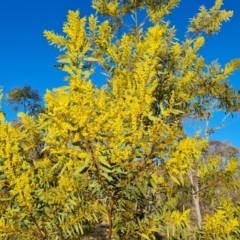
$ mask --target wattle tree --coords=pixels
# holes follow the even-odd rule
[[[239,155],[225,156],[211,154],[208,138],[209,128],[203,134],[198,132],[192,137],[188,136],[184,129],[184,120],[189,118],[209,121],[214,109],[223,110],[228,114],[239,110],[239,96],[228,82],[229,76],[240,67],[240,59],[234,59],[222,68],[216,62],[208,66],[199,52],[205,41],[206,36],[211,35],[220,30],[221,24],[232,16],[234,12],[221,10],[222,0],[216,0],[215,5],[209,10],[202,6],[196,17],[192,18],[185,39],[181,42],[175,38],[175,30],[165,19],[178,4],[179,0],[160,1],[156,0],[92,0],[92,6],[99,14],[81,18],[79,11],[69,11],[62,35],[49,31],[44,31],[44,35],[50,44],[55,46],[64,52],[58,59],[60,69],[68,73],[66,86],[45,92],[45,111],[35,117],[19,112],[19,125],[14,125],[4,119],[4,115],[0,113],[0,165],[2,189],[0,196],[0,235],[2,239],[77,239],[89,235],[102,223],[107,224],[105,239],[193,239],[233,239],[240,235],[240,209],[231,192],[238,191],[239,181]],[[107,84],[100,88],[95,87],[92,81],[95,69],[101,67],[106,75]],[[146,19],[139,20],[139,11],[144,11]],[[133,22],[124,22],[130,14]]]

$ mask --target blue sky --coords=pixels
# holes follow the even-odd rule
[[[61,33],[63,21],[65,23],[68,10],[80,10],[82,16],[88,15],[92,13],[91,4],[91,0],[86,0],[82,1],[78,0],[20,0],[0,0],[0,29],[1,39],[0,50],[1,54],[0,63],[0,84],[6,94],[12,87],[29,84],[35,89],[39,90],[42,97],[47,89],[52,89],[67,84],[63,79],[66,74],[53,67],[56,62],[56,58],[60,53],[53,47],[48,44],[43,35],[43,30],[53,30],[58,33]],[[217,58],[222,65],[234,58],[240,57],[240,1],[236,0],[224,0],[224,8],[228,10],[234,10],[234,17],[228,22],[224,23],[221,32],[207,39],[204,48],[200,51],[208,63]],[[181,41],[189,23],[189,19],[195,15],[202,4],[210,8],[213,4],[215,0],[182,0],[178,8],[174,10],[169,19],[177,29],[177,36]],[[233,145],[240,147],[240,117],[236,115],[233,119],[229,118],[228,125],[224,128],[211,137],[222,140],[229,139]],[[230,79],[231,84],[236,88],[240,90],[240,71],[237,71]],[[3,98],[3,109],[7,114],[7,119],[10,120],[16,115],[6,106]],[[97,86],[101,86],[104,82],[104,77],[98,76],[93,80]],[[222,115],[217,113],[217,117],[210,123],[214,126],[221,122]]]

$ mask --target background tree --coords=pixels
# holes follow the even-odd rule
[[[28,113],[30,115],[34,115],[38,113],[42,110],[40,102],[41,102],[41,99],[38,90],[33,90],[31,86],[30,85],[26,85],[22,87],[15,87],[11,89],[7,95],[7,102],[10,106],[13,111],[18,111],[22,108],[24,113]]]

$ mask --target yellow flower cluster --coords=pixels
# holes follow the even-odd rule
[[[222,0],[216,0],[214,6],[208,11],[205,6],[201,6],[200,11],[201,12],[197,14],[197,16],[191,19],[191,24],[189,28],[190,33],[191,32],[197,32],[201,31],[207,33],[205,34],[211,35],[218,31],[219,31],[223,21],[226,21],[230,19],[233,15],[233,11],[220,10],[221,6],[222,6],[223,2]]]
[[[28,173],[26,172],[24,173],[22,173],[17,179],[15,176],[15,183],[14,187],[11,191],[12,196],[13,195],[17,195],[17,196],[16,200],[20,203],[24,204],[28,209],[30,212],[32,209],[32,205],[31,190],[32,192],[31,186],[29,183],[30,178]]]
[[[207,147],[208,143],[206,139],[198,139],[194,137],[195,138],[186,138],[181,141],[180,142],[178,146],[176,151],[172,154],[172,158],[167,161],[166,166],[170,174],[182,174],[180,175],[187,173],[189,169],[193,166],[196,160],[198,160],[201,155],[203,150]]]
[[[113,1],[108,3],[106,6],[108,13],[110,16],[115,16],[117,12],[118,8],[118,1],[116,0]]]
[[[219,238],[221,237],[230,236],[235,233],[237,233],[240,226],[240,223],[237,216],[237,210],[233,205],[231,201],[227,200],[226,200],[222,202],[220,206],[213,215],[211,215],[207,214],[204,218],[203,229],[207,237],[214,236]]]
[[[235,157],[231,157],[227,164],[226,169],[225,167],[225,171],[229,172],[234,173],[236,172],[239,166],[239,162],[238,161]]]
[[[189,209],[185,210],[185,211],[181,213],[180,211],[173,211],[169,217],[168,221],[176,226],[181,226],[183,224],[188,224],[190,221],[189,215],[190,213],[190,209]]]

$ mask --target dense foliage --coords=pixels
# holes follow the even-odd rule
[[[93,7],[101,16],[80,17],[80,11],[69,11],[67,21],[63,26],[63,36],[46,30],[44,34],[48,41],[64,52],[58,59],[62,70],[68,73],[68,85],[45,93],[45,111],[36,116],[20,113],[18,124],[13,124],[4,120],[4,115],[0,113],[0,165],[2,189],[0,199],[1,203],[0,232],[1,239],[77,239],[90,233],[103,222],[107,225],[106,239],[153,239],[160,237],[167,239],[236,239],[240,232],[240,207],[236,197],[239,193],[239,151],[226,143],[218,144],[208,142],[208,121],[215,109],[231,113],[239,110],[239,96],[228,82],[228,78],[240,65],[240,59],[235,59],[222,68],[215,62],[208,66],[198,51],[204,45],[205,37],[219,31],[222,22],[227,20],[233,15],[232,11],[221,10],[222,0],[216,0],[215,5],[209,10],[202,6],[196,17],[192,18],[185,39],[181,42],[175,38],[175,29],[164,19],[178,4],[180,0],[110,0],[93,0]],[[207,123],[204,132],[197,132],[191,138],[184,130],[184,119],[199,119]],[[108,81],[106,85],[99,89],[91,82],[91,77],[97,77],[93,72],[100,67],[104,70]],[[146,18],[141,21],[138,17],[139,11],[144,11]],[[132,16],[133,24],[126,20],[128,15]]]

